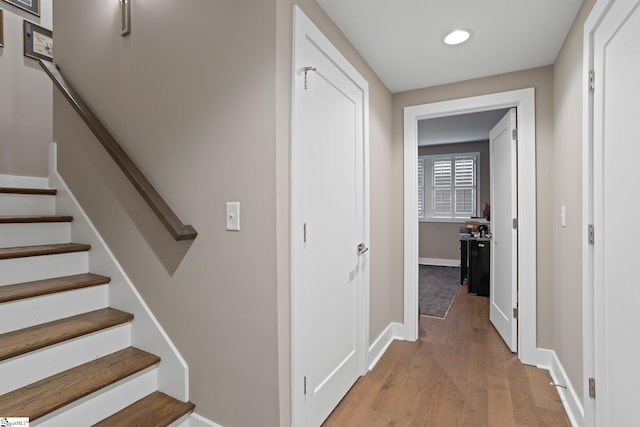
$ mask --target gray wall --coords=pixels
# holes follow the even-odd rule
[[[553,245],[553,233],[550,228],[554,217],[552,209],[554,201],[554,183],[549,170],[549,165],[553,163],[553,151],[554,147],[553,134],[553,66],[547,66],[538,68],[412,91],[394,94],[393,103],[394,142],[402,147],[403,141],[403,107],[408,106],[494,93],[531,87],[535,87],[536,105],[535,112],[536,116],[537,208],[537,227],[538,231],[537,266],[538,347],[553,348],[553,330],[556,326],[550,319],[554,309],[554,293],[553,272],[554,258],[551,249]],[[402,311],[401,304],[395,310]],[[402,168],[397,173],[402,177]],[[401,184],[396,191],[403,189]]]
[[[460,259],[459,240],[459,228],[464,225],[464,221],[455,223],[447,222],[432,222],[420,221],[419,226],[419,258]],[[490,202],[490,170],[489,141],[482,141],[424,146],[419,147],[418,155],[452,154],[457,153],[480,152],[480,208],[479,217],[486,202]]]
[[[190,371],[190,393],[198,413],[225,426],[279,425],[276,246],[275,123],[275,2],[194,0],[187,3],[165,0],[133,2],[131,36],[121,38],[118,1],[56,0],[54,14],[56,33],[56,59],[66,77],[90,105],[182,220],[193,225],[200,233],[194,242],[174,242],[96,140],[92,137],[60,94],[54,93],[54,136],[59,145],[59,170],[136,287],[188,363]],[[242,230],[238,233],[225,232],[225,201],[240,201]]]
[[[551,207],[553,219],[551,228],[554,238],[552,254],[554,260],[552,274],[554,303],[550,321],[555,326],[550,329],[551,341],[550,348],[554,349],[565,369],[579,397],[583,397],[583,390],[582,289],[582,270],[581,249],[583,232],[582,227],[582,122],[583,58],[583,31],[584,23],[596,0],[585,0],[564,43],[554,66],[554,138],[553,161],[545,171],[554,178],[554,196]],[[560,227],[560,206],[566,206],[566,227]]]
[[[191,397],[199,413],[225,426],[290,425],[290,348],[289,213],[290,209],[289,156],[290,149],[292,0],[224,1],[193,0],[188,7],[176,1],[133,2],[132,36],[120,38],[118,2],[55,1],[56,59],[69,79],[182,219],[194,225],[200,234],[193,243],[174,243],[59,94],[54,92],[54,136],[59,145],[59,170],[150,307],[189,364]],[[402,254],[394,249],[401,246],[402,215],[389,201],[401,204],[401,196],[393,190],[401,181],[392,166],[402,158],[401,148],[391,143],[391,95],[314,0],[297,2],[370,83],[370,99],[371,211],[371,341],[392,321],[402,320],[402,313],[393,312],[388,300],[402,301]],[[243,227],[240,233],[225,232],[225,201],[240,201]]]
[[[537,347],[555,350],[578,396],[582,399],[583,365],[582,332],[581,246],[583,231],[581,227],[581,209],[582,177],[581,173],[582,131],[582,97],[583,61],[582,40],[584,23],[595,1],[586,0],[577,16],[554,65],[535,69],[402,93],[394,95],[394,140],[400,145],[402,140],[402,107],[528,87],[536,87],[537,227],[538,246],[537,251]],[[559,215],[561,206],[567,207],[567,228],[560,227]]]
[[[4,2],[0,3],[0,9],[4,10],[4,47],[0,49],[0,174],[48,177],[48,146],[52,141],[52,107],[51,82],[35,60],[23,56],[23,21],[28,20],[48,29],[52,29],[52,0],[41,0],[41,16],[38,17]]]
[[[192,245],[170,241],[163,227],[148,218],[149,212],[94,140],[89,142],[75,116],[56,95],[55,136],[59,143],[61,172],[190,366],[192,397],[200,413],[226,426],[289,425],[290,397],[289,165],[291,92],[291,0],[210,2],[195,0],[188,7],[168,0],[134,3],[133,35],[120,38],[117,2],[96,3],[79,0],[56,0],[56,61],[182,218],[195,226],[201,234]],[[578,184],[580,118],[581,28],[585,12],[581,12],[556,65],[391,95],[314,0],[303,0],[297,3],[370,82],[371,216],[371,257],[370,342],[391,322],[403,320],[402,243],[402,189],[403,107],[529,87],[536,87],[538,220],[538,346],[556,350],[578,392],[581,379],[581,331],[578,251],[570,255],[579,243],[576,191]],[[241,201],[243,232],[224,232],[224,201]],[[555,237],[559,205],[568,206],[568,227]],[[569,167],[567,187],[557,191],[554,176],[564,173]],[[560,268],[555,256],[567,262]]]

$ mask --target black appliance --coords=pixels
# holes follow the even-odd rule
[[[469,265],[467,274],[468,278],[468,292],[476,294],[480,296],[489,296],[490,288],[490,241],[487,239],[472,239],[468,241],[468,263]]]

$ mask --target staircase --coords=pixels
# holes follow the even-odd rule
[[[0,188],[0,417],[28,417],[32,426],[78,427],[91,426],[188,426],[188,417],[195,407],[191,402],[183,402],[158,391],[158,368],[161,357],[131,346],[133,315],[108,306],[110,277],[89,273],[91,245],[70,242],[72,216],[55,216],[55,189]]]

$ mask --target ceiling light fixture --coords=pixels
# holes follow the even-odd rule
[[[455,45],[463,43],[469,39],[471,35],[469,31],[463,30],[454,30],[444,37],[444,43],[448,45]]]

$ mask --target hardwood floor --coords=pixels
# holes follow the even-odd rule
[[[556,391],[550,384],[551,379],[547,371],[524,365],[510,352],[489,321],[488,298],[468,295],[466,286],[461,286],[445,320],[421,316],[418,342],[395,341],[371,372],[360,378],[325,422],[323,427],[352,426],[432,426],[437,427],[460,426],[489,426],[493,427],[514,426],[571,426]]]

